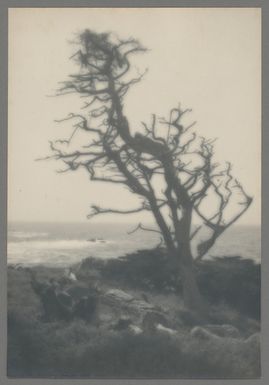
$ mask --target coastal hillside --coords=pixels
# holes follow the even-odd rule
[[[19,265],[8,265],[8,377],[107,378],[254,378],[260,377],[260,265],[250,260],[237,257],[225,257],[201,262],[195,267],[200,289],[207,301],[210,309],[207,319],[201,319],[184,307],[182,299],[182,289],[179,277],[169,266],[163,249],[138,251],[121,258],[107,260],[88,258],[66,269],[39,265],[30,268]]]

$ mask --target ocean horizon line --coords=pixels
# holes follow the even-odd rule
[[[140,221],[113,221],[95,222],[91,220],[77,221],[79,220],[71,221],[63,221],[59,220],[55,221],[44,220],[40,221],[16,220],[8,220],[7,223],[8,226],[14,224],[71,224],[69,225],[76,224],[80,224],[109,225],[114,224],[116,223],[120,225],[137,225]],[[262,227],[262,223],[248,223],[238,224],[236,223],[231,226],[228,228],[237,227]],[[155,225],[154,221],[142,221],[142,222],[147,225]],[[200,225],[198,224],[200,223],[196,222],[192,225]]]

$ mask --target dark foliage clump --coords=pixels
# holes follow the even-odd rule
[[[159,248],[152,250],[142,250],[118,259],[109,260],[103,267],[103,273],[105,278],[119,281],[127,283],[135,288],[139,287],[145,290],[150,289],[150,290],[171,291],[180,290],[181,286],[177,271],[174,270],[167,258],[165,251]]]
[[[202,293],[211,304],[225,303],[232,307],[243,314],[256,319],[260,319],[260,278],[261,276],[260,265],[249,259],[243,259],[240,257],[220,257],[209,260],[205,260],[198,263],[196,267],[196,273],[199,286]],[[107,261],[102,267],[99,263],[98,268],[102,270],[102,274],[108,279],[120,281],[136,288],[155,290],[165,292],[176,292],[180,294],[182,290],[182,286],[180,281],[179,272],[172,268],[170,263],[166,256],[164,250],[158,248],[154,250],[142,250],[119,259]]]
[[[251,259],[243,259],[239,257],[219,257],[209,261],[202,261],[197,267],[197,277],[199,286],[201,291],[211,303],[216,304],[221,301],[231,306],[241,313],[248,316],[256,319],[260,319],[260,302],[261,280],[261,271],[260,264],[255,264]]]

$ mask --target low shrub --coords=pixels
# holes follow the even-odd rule
[[[219,257],[212,260],[200,262],[197,266],[197,277],[199,286],[202,293],[212,304],[223,302],[235,309],[239,312],[243,314],[256,319],[260,319],[260,297],[261,285],[260,280],[261,274],[260,265],[249,259],[243,259],[239,257]]]
[[[261,273],[260,264],[256,264],[253,260],[240,258],[242,257],[219,257],[197,263],[196,268],[196,273],[199,287],[202,293],[211,304],[225,303],[243,314],[258,320],[260,319],[260,281]],[[145,290],[152,290],[164,292],[169,292],[174,291],[180,294],[182,291],[182,287],[180,279],[180,272],[175,271],[169,262],[163,249],[158,248],[153,250],[144,250],[133,253],[121,258],[109,260],[102,264],[98,263],[98,268],[102,275],[106,280],[116,281],[126,285]],[[94,266],[93,260],[91,265]]]

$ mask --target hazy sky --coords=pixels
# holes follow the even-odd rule
[[[172,9],[38,9],[22,8],[9,10],[9,103],[8,214],[9,220],[48,221],[83,221],[92,203],[101,204],[105,207],[127,207],[136,202],[135,198],[120,186],[107,185],[90,182],[85,171],[61,174],[54,172],[61,166],[56,161],[36,162],[35,159],[49,154],[48,140],[68,135],[67,126],[58,126],[53,119],[61,118],[71,112],[78,112],[82,102],[78,97],[47,97],[54,93],[59,81],[66,80],[68,74],[76,72],[76,67],[69,58],[76,49],[72,42],[76,33],[86,28],[101,32],[112,31],[122,38],[134,37],[151,50],[137,59],[136,64],[142,70],[148,66],[149,71],[143,81],[131,90],[125,102],[125,112],[133,128],[138,127],[141,121],[149,120],[151,112],[166,117],[171,108],[181,102],[182,106],[193,108],[192,118],[197,121],[196,130],[201,135],[218,139],[215,146],[216,159],[221,161],[228,160],[233,163],[233,173],[242,183],[249,195],[254,196],[254,203],[240,221],[241,224],[260,224],[261,185],[261,61],[260,10],[243,8],[209,9],[190,8]],[[142,215],[137,213],[135,217],[118,218],[125,221],[136,220]],[[106,221],[116,219],[108,216],[101,219]]]

